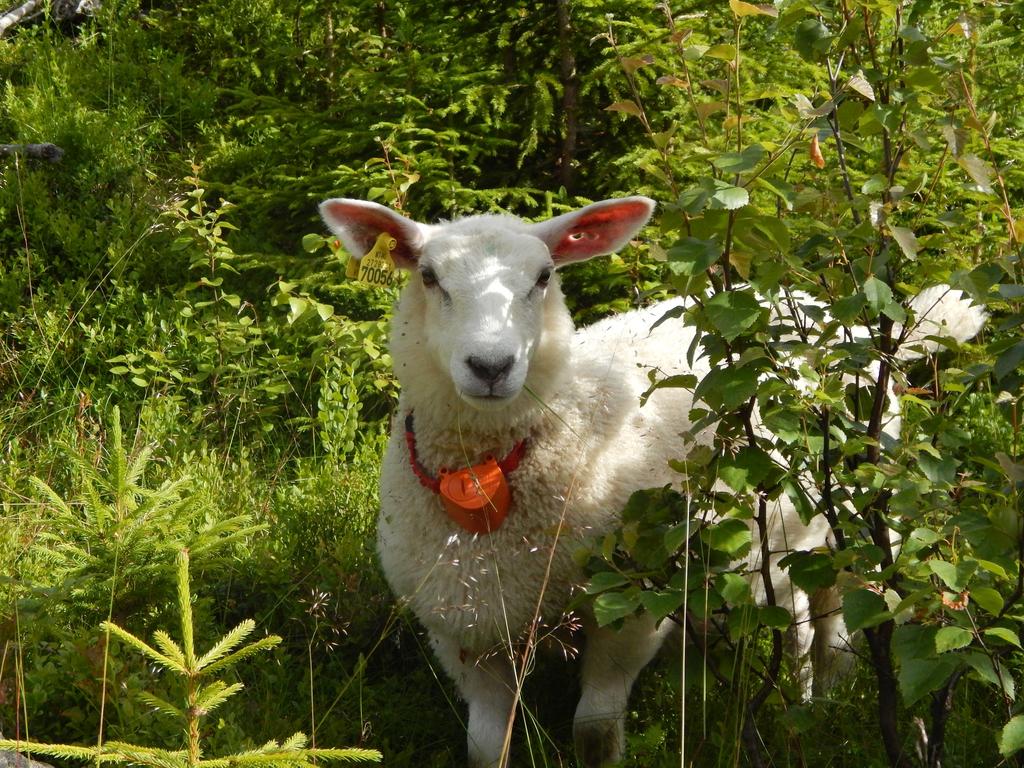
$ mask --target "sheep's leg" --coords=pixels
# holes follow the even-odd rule
[[[620,631],[593,626],[588,628],[581,675],[581,697],[574,717],[574,738],[578,755],[586,768],[597,768],[621,760],[624,748],[624,720],[630,691],[641,669],[651,661],[671,629],[671,622],[665,620],[658,629],[649,615],[627,620]]]
[[[814,696],[825,696],[836,680],[849,671],[855,658],[850,648],[849,636],[841,611],[841,597],[836,587],[818,591],[811,599],[811,611],[814,617],[815,630],[812,657],[814,665]]]
[[[508,720],[514,705],[514,679],[511,661],[499,652],[495,655],[479,658],[462,650],[457,642],[449,638],[432,635],[431,639],[436,655],[455,684],[469,711],[467,730],[468,751],[470,768],[500,768]]]
[[[806,593],[798,589],[793,589],[781,604],[792,613],[793,622],[786,635],[787,651],[790,659],[796,666],[802,701],[807,701],[811,698],[814,688],[815,669],[812,664],[812,650],[817,626],[812,622],[809,599]]]

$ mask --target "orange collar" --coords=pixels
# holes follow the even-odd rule
[[[525,452],[526,440],[520,440],[500,463],[491,456],[486,456],[483,463],[452,471],[442,468],[438,477],[432,477],[419,461],[417,455],[413,416],[411,411],[405,419],[405,434],[412,470],[422,485],[440,496],[449,517],[469,532],[478,534],[491,533],[499,528],[507,516],[511,503],[511,492],[508,486],[507,478],[518,466]]]

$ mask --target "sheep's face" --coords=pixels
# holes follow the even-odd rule
[[[476,408],[497,409],[511,403],[530,383],[530,365],[542,356],[552,365],[560,364],[558,344],[544,344],[552,329],[572,328],[556,283],[550,283],[554,269],[563,264],[610,253],[625,245],[649,219],[654,202],[641,196],[599,202],[539,223],[528,223],[513,217],[488,215],[470,217],[438,225],[421,225],[375,203],[335,198],[321,203],[321,215],[349,252],[359,258],[368,251],[382,232],[390,233],[396,243],[391,255],[398,267],[415,272],[407,289],[416,308],[413,318],[406,316],[400,332],[416,342],[402,345],[407,354],[427,354],[447,377],[458,396]],[[396,356],[396,365],[409,364]]]
[[[531,360],[542,340],[549,287],[555,265],[544,243],[531,235],[503,230],[446,234],[442,228],[426,245],[414,271],[415,288],[423,291],[424,322],[421,331],[426,346],[439,368],[447,372],[457,394],[472,405],[481,408],[502,407],[520,394],[526,382]]]

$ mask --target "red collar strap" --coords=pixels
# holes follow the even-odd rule
[[[433,477],[419,461],[417,455],[413,416],[411,411],[405,419],[405,435],[408,448],[411,468],[421,485],[441,497],[449,517],[471,533],[489,533],[501,526],[512,502],[506,478],[518,467],[525,452],[526,440],[520,440],[500,463],[490,456],[486,456],[483,463],[453,471],[441,468],[439,477]]]

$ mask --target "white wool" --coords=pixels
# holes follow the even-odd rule
[[[630,495],[636,490],[673,484],[685,493],[685,479],[668,466],[696,444],[712,444],[711,427],[696,435],[689,420],[693,393],[683,388],[658,389],[640,406],[652,372],[659,378],[680,374],[706,375],[708,362],[686,360],[695,331],[676,319],[658,323],[680,300],[612,317],[582,330],[574,329],[556,278],[544,278],[551,266],[609,252],[623,245],[646,221],[654,205],[643,197],[601,202],[537,225],[504,216],[476,216],[430,227],[410,221],[382,207],[357,201],[329,200],[320,209],[350,251],[360,256],[385,229],[397,239],[400,265],[424,273],[411,278],[394,311],[390,347],[402,393],[382,469],[378,551],[388,583],[428,629],[435,652],[469,705],[469,754],[473,767],[498,765],[515,682],[508,651],[537,618],[554,625],[586,579],[574,555],[585,544],[613,530]],[[588,637],[575,728],[578,749],[586,766],[603,766],[622,756],[625,703],[634,679],[662,643],[669,621],[658,629],[647,616],[628,620],[621,632],[599,628],[584,615]],[[423,486],[411,468],[404,417],[414,414],[417,461],[430,473],[472,466],[490,456],[505,457],[519,441],[526,440],[525,456],[508,478],[513,502],[505,523],[487,535],[468,533],[448,516],[438,495]],[[824,546],[830,534],[822,515],[805,527],[785,497],[769,506],[768,545],[776,600],[797,618],[793,637],[796,657],[808,656],[814,636],[809,597],[793,587],[776,562],[788,551]],[[910,306],[916,323],[907,335],[909,346],[937,334],[966,340],[980,329],[985,314],[942,285],[921,293]],[[842,642],[842,621],[834,616],[818,624],[818,646]],[[479,376],[479,362],[508,367],[492,380]],[[898,437],[898,406],[892,397],[887,432]],[[748,564],[753,574],[759,568],[760,546],[755,542]],[[800,670],[806,693],[810,692],[809,669]]]
[[[525,458],[509,479],[514,506],[504,525],[490,535],[470,535],[447,517],[439,497],[422,487],[409,468],[403,423],[397,419],[383,470],[379,549],[383,567],[397,593],[406,597],[428,628],[455,634],[464,648],[480,654],[502,641],[515,640],[534,617],[553,545],[557,541],[544,601],[546,619],[557,622],[574,589],[585,581],[572,556],[583,540],[611,531],[632,491],[677,481],[666,462],[679,456],[681,431],[687,428],[691,397],[685,390],[662,390],[641,409],[638,398],[650,384],[641,361],[650,360],[654,350],[677,349],[674,359],[659,363],[666,374],[685,371],[679,325],[670,323],[649,332],[660,308],[631,313],[573,334],[556,284],[549,286],[547,299],[550,321],[530,368],[530,386],[545,401],[542,406],[524,392],[507,412],[480,412],[462,403],[434,371],[398,366],[403,392],[398,412],[414,411],[419,459],[429,469],[477,464],[486,454],[505,456],[518,439],[528,439]],[[403,300],[395,315],[395,330],[417,325],[415,302]],[[396,362],[404,358],[404,340],[392,351]],[[447,402],[441,418],[428,407]]]

